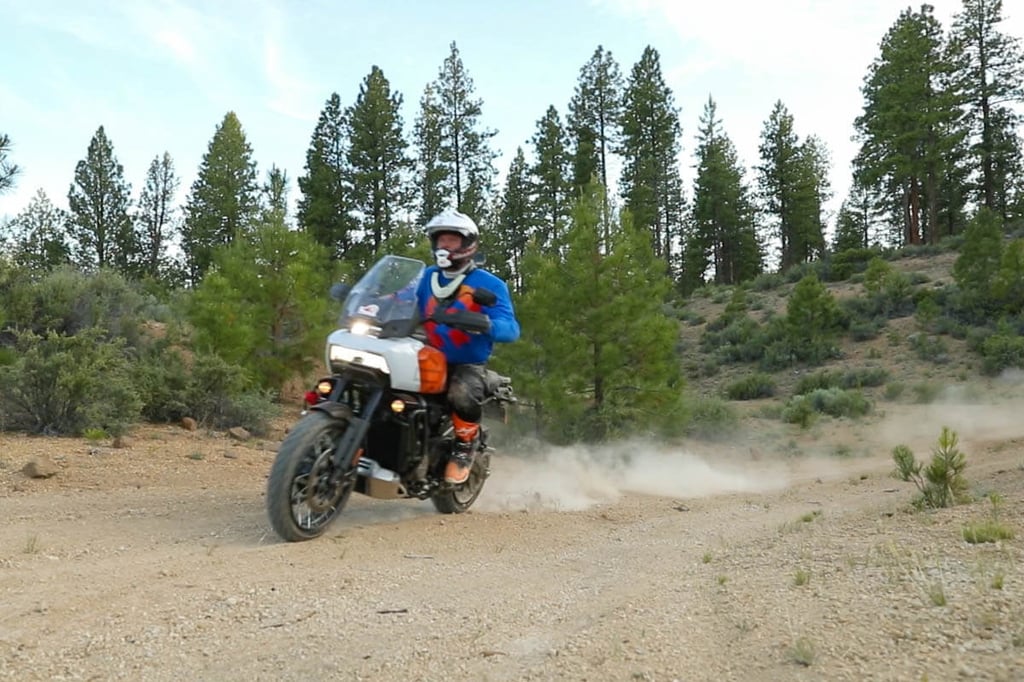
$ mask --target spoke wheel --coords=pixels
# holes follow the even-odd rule
[[[441,491],[433,496],[431,500],[437,511],[447,514],[456,513],[463,513],[469,509],[478,497],[489,474],[489,454],[481,453],[475,459],[468,478],[465,483]]]
[[[266,500],[268,516],[274,530],[284,539],[290,541],[308,540],[322,535],[331,521],[340,514],[351,493],[354,477],[341,476],[334,463],[335,448],[348,424],[346,420],[333,418],[323,412],[313,411],[297,424],[282,443],[269,476]]]

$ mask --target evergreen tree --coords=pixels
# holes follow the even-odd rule
[[[663,260],[654,257],[648,231],[634,228],[627,219],[615,230],[607,253],[602,248],[605,199],[597,185],[591,185],[592,191],[576,203],[563,257],[543,253],[535,245],[529,249],[526,263],[527,287],[517,307],[527,337],[502,353],[500,360],[515,369],[517,385],[535,406],[542,435],[558,442],[604,439],[631,432],[644,432],[680,423],[681,381],[675,348],[676,324],[661,312],[671,288]]]
[[[672,91],[665,84],[657,51],[648,46],[632,71],[624,93],[621,119],[622,133],[621,153],[624,159],[621,194],[636,226],[650,230],[654,253],[665,261],[670,268],[675,264],[675,254],[681,247],[685,207],[679,165],[681,126]]]
[[[536,215],[537,238],[544,248],[551,248],[563,236],[569,217],[571,185],[569,178],[568,134],[555,107],[550,105],[543,118],[537,122],[537,130],[531,139],[535,161],[530,169],[533,187],[533,204]]]
[[[418,200],[418,222],[424,224],[451,204],[451,197],[455,195],[451,170],[444,161],[442,147],[444,136],[443,123],[438,91],[436,84],[430,83],[426,87],[420,102],[420,110],[415,123],[414,136],[417,153],[414,184]]]
[[[130,200],[130,186],[124,178],[123,168],[114,155],[113,147],[101,125],[90,142],[86,157],[76,165],[75,179],[69,189],[68,198],[71,216],[71,235],[76,245],[76,258],[83,267],[90,269],[113,267],[128,276],[139,257],[138,245],[129,214]]]
[[[26,208],[14,218],[10,225],[11,231],[9,249],[13,262],[33,272],[47,272],[59,266],[71,263],[71,249],[67,235],[68,215],[58,207],[54,206],[44,191],[40,188]]]
[[[140,195],[136,218],[137,230],[140,236],[140,262],[142,274],[156,280],[164,279],[168,264],[167,249],[177,235],[180,229],[174,203],[180,182],[175,172],[172,159],[168,152],[153,159],[148,169],[144,185]]]
[[[346,131],[347,124],[338,93],[332,93],[321,112],[306,155],[305,174],[299,177],[298,184],[302,194],[297,206],[297,219],[300,229],[308,233],[314,241],[326,247],[334,258],[346,258],[358,243],[355,221],[352,216],[351,175],[348,160]]]
[[[972,135],[971,155],[978,177],[977,200],[1006,219],[1008,179],[999,173],[999,167],[1007,162],[1007,157],[1020,156],[1020,146],[1013,144],[1019,118],[1010,107],[1010,103],[1024,101],[1024,58],[1020,38],[1010,36],[1000,31],[999,24],[1003,21],[1001,0],[963,0],[963,10],[955,16],[951,32],[951,42],[958,69],[958,84],[962,89],[968,109],[967,119]]]
[[[0,194],[3,194],[13,188],[15,179],[20,171],[19,167],[8,160],[8,154],[11,147],[11,140],[7,134],[0,134]]]
[[[608,174],[609,156],[617,147],[620,135],[619,124],[622,108],[623,81],[619,67],[611,53],[599,45],[591,58],[581,69],[574,95],[570,101],[568,123],[572,139],[572,158],[573,186],[577,193],[596,178],[607,191],[609,181]]]
[[[996,302],[992,294],[992,286],[999,271],[1003,253],[1001,218],[993,211],[983,206],[971,220],[964,233],[964,240],[953,268],[954,279],[963,296],[965,307],[978,322],[984,319],[995,307]]]
[[[880,231],[880,221],[876,198],[872,194],[870,188],[865,187],[854,179],[848,195],[841,205],[837,218],[836,229],[832,251],[836,253],[850,249],[866,249],[873,245],[883,244],[883,236]]]
[[[880,56],[872,64],[862,89],[865,101],[864,112],[854,121],[861,146],[856,163],[861,183],[897,194],[899,202],[896,206],[905,244],[921,243],[923,236],[930,241],[937,241],[940,203],[939,192],[948,170],[947,155],[954,150],[963,134],[957,96],[951,85],[952,64],[946,56],[942,28],[929,5],[922,5],[920,11],[904,10],[882,40]]]
[[[697,172],[694,185],[693,230],[687,245],[684,264],[684,290],[691,290],[702,283],[710,269],[714,283],[733,284],[752,278],[761,272],[763,260],[755,229],[752,203],[743,176],[743,170],[732,142],[722,129],[714,101],[710,96],[700,120],[697,152]]]
[[[1013,222],[1018,222],[1024,219],[1024,140],[1020,135],[1019,117],[1006,107],[997,109],[992,117],[992,144],[993,152],[992,177],[996,189],[994,210],[1004,218],[1004,227],[1010,228]]]
[[[312,359],[318,357],[331,320],[328,310],[329,300],[322,294],[329,286],[332,274],[329,250],[313,241],[308,233],[289,230],[279,214],[269,214],[267,220],[255,225],[246,236],[214,250],[213,257],[215,264],[189,299],[188,316],[196,331],[195,340],[197,350],[215,353],[225,360],[245,368],[266,388],[278,390],[287,379],[312,369]]]
[[[359,218],[359,227],[368,240],[372,254],[376,256],[394,228],[397,215],[406,211],[409,203],[407,178],[411,165],[403,132],[403,121],[400,113],[402,98],[400,94],[392,92],[388,81],[379,67],[373,66],[369,75],[365,78],[355,103],[346,113],[349,135],[348,163],[352,173],[352,206]]]
[[[247,141],[241,124],[234,112],[228,112],[217,127],[202,161],[186,205],[182,241],[190,281],[194,285],[199,283],[213,263],[213,250],[230,243],[250,229],[259,214],[259,192],[255,163],[252,159],[252,149]]]
[[[262,221],[278,222],[287,225],[289,182],[288,172],[272,164],[266,175],[265,181],[260,189],[262,197]]]
[[[493,163],[496,154],[489,148],[489,141],[497,132],[481,128],[479,120],[482,114],[482,101],[474,97],[475,87],[472,79],[464,66],[455,42],[451,42],[449,55],[444,61],[433,89],[438,99],[430,105],[436,107],[436,111],[421,112],[421,118],[427,119],[436,115],[440,140],[438,161],[447,169],[445,176],[450,182],[451,195],[444,198],[444,207],[452,206],[472,217],[479,223],[486,222],[488,204],[493,193],[493,184],[496,173]]]
[[[781,271],[797,263],[807,262],[822,252],[824,247],[822,210],[824,202],[829,198],[827,177],[828,155],[821,142],[813,136],[801,143],[795,131],[793,117],[781,101],[777,101],[762,130],[759,150],[761,163],[757,168],[759,193],[763,209],[771,226],[771,237],[779,242]]]
[[[534,230],[530,175],[522,148],[519,147],[509,169],[504,190],[500,199],[497,224],[483,236],[484,244],[487,249],[491,270],[508,283],[513,292],[520,292],[522,288],[522,269],[526,245],[531,234]]]

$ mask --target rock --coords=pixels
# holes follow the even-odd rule
[[[251,438],[251,434],[245,429],[241,427],[233,427],[228,430],[228,435],[235,440],[240,441],[246,441]]]
[[[22,472],[27,476],[31,478],[50,478],[58,473],[58,469],[55,463],[47,456],[40,456],[32,459],[23,467]]]
[[[196,431],[198,427],[198,423],[194,418],[188,417],[183,417],[180,423],[181,427],[186,430],[192,432]]]

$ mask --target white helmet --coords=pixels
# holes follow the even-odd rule
[[[425,228],[438,266],[445,270],[461,268],[471,260],[477,251],[479,240],[479,229],[475,222],[466,214],[453,210],[447,210],[437,215],[428,222]],[[454,251],[437,248],[437,236],[444,232],[454,233],[461,236],[461,247]]]

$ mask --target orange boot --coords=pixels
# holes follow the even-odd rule
[[[456,441],[453,451],[445,470],[445,482],[455,485],[461,485],[467,481],[471,470],[475,454],[475,443],[479,428],[479,424],[466,421],[456,415],[452,415],[453,425],[455,429]]]

